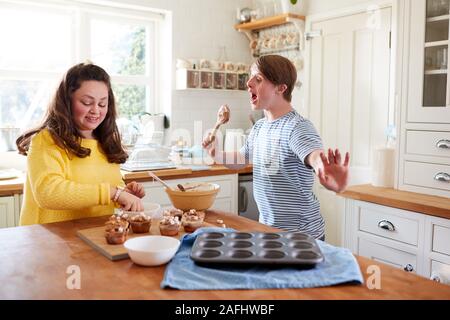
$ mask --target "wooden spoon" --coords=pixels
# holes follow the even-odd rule
[[[177,186],[181,191],[186,192],[188,190],[196,189],[197,188],[201,186],[203,184],[198,184],[193,186],[185,187],[183,185],[179,184]]]
[[[170,190],[173,190],[169,185],[154,174],[150,171],[147,172],[149,176],[150,176],[155,180],[159,182],[164,185],[164,186]],[[179,189],[182,191],[185,191],[183,190]]]
[[[220,126],[228,122],[230,118],[230,110],[228,106],[229,105],[222,105],[219,110],[218,112],[217,119],[215,126],[213,130],[209,135],[207,139],[209,140],[205,143],[205,147],[212,143],[215,139],[216,134]]]

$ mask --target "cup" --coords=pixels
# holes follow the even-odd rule
[[[144,200],[143,203],[144,208],[144,212],[148,217],[149,215],[152,219],[156,219],[160,217],[161,215],[161,208],[160,204],[151,202],[148,202]]]
[[[236,66],[233,62],[229,61],[228,61],[226,62],[225,63],[225,70],[231,72],[237,71],[236,70]]]
[[[269,49],[270,47],[270,38],[267,37],[263,39],[262,43],[262,47],[266,49]]]
[[[447,69],[448,48],[440,48],[437,55],[438,59],[437,58],[438,62],[437,65],[438,69]]]
[[[184,59],[177,59],[176,66],[177,69],[192,69],[192,64],[188,61]]]
[[[241,62],[242,63],[238,63],[237,66],[237,72],[239,73],[243,73],[247,72],[248,66],[245,64]]]
[[[269,45],[268,43],[270,49],[276,49],[277,45],[277,39],[274,35],[274,37],[271,37],[269,41]]]
[[[220,61],[215,60],[211,60],[210,62],[210,66],[212,70],[219,71],[225,70],[224,69],[224,63]]]
[[[210,61],[206,59],[201,59],[200,62],[200,69],[207,70],[209,70],[211,68]]]

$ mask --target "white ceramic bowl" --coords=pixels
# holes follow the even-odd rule
[[[142,214],[143,213],[149,217],[153,219],[157,219],[161,217],[162,213],[161,212],[161,207],[159,204],[155,203],[147,202],[143,202],[144,210],[145,211],[120,211],[120,214],[127,214],[131,217]]]
[[[144,213],[152,218],[157,218],[161,210],[160,211],[161,207],[160,204],[156,203],[148,202],[143,202],[144,209]]]
[[[139,237],[128,240],[124,243],[124,247],[126,248],[131,259],[136,264],[144,266],[156,266],[165,264],[171,260],[177,251],[180,244],[180,241],[176,238],[164,236],[153,235],[151,236],[147,236]]]

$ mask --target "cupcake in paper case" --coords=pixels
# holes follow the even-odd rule
[[[159,224],[160,234],[166,236],[174,236],[178,234],[181,224],[179,219],[170,215],[164,214],[163,218],[162,219]]]
[[[173,208],[171,209],[165,210],[163,214],[164,216],[169,215],[173,217],[178,217],[179,221],[180,220],[182,219],[183,211],[179,209]]]
[[[195,209],[191,209],[183,214],[182,221],[182,227],[183,225],[185,231],[191,233],[189,232],[193,232],[202,226],[204,219],[204,215],[205,215],[203,211],[196,211]]]
[[[123,244],[127,238],[129,227],[129,222],[121,216],[112,215],[105,225],[105,238],[108,244],[112,244],[114,245],[119,244]]]
[[[148,216],[142,212],[131,216],[128,220],[131,226],[133,233],[147,233],[150,231],[151,223],[151,217]]]

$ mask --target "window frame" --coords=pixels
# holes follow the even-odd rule
[[[115,3],[110,1],[102,1],[80,0],[76,1],[62,0],[43,0],[38,3],[26,0],[0,0],[0,5],[15,9],[22,9],[25,5],[27,10],[67,14],[71,17],[71,44],[69,61],[71,61],[71,65],[88,60],[92,60],[90,47],[91,39],[91,19],[98,19],[109,22],[118,23],[123,23],[134,26],[141,26],[146,28],[147,37],[145,55],[145,75],[118,75],[110,74],[112,83],[116,85],[134,85],[145,86],[146,95],[145,112],[157,113],[162,110],[158,108],[161,94],[158,82],[160,69],[158,68],[162,47],[160,41],[163,23],[166,17],[163,11],[141,6]],[[0,69],[0,80],[49,81],[53,81],[56,86],[65,70],[54,71],[19,69]],[[23,123],[19,125],[24,129],[31,125]]]

